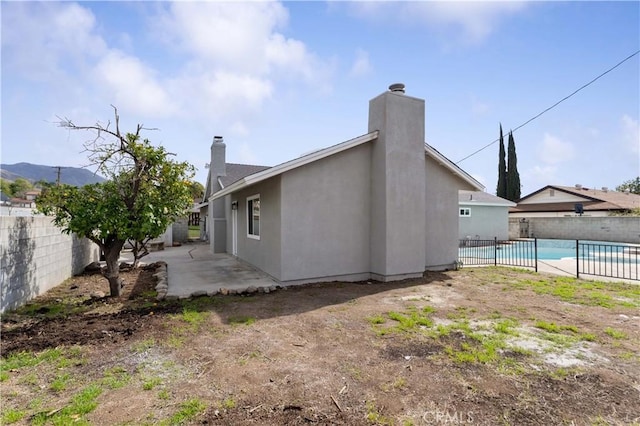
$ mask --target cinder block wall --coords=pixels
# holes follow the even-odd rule
[[[552,217],[546,218],[538,217],[525,219],[529,222],[529,237],[557,239],[576,239],[640,244],[640,217],[622,216],[600,217]],[[509,219],[509,237],[513,239],[517,238],[520,227],[520,218]]]
[[[50,218],[41,216],[33,217],[0,216],[0,313],[20,306],[36,296],[58,285],[71,276],[81,272],[86,265],[99,259],[99,247],[85,238],[80,239],[73,235],[62,234],[60,229],[53,225]]]

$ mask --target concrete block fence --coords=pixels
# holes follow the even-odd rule
[[[634,216],[616,216],[600,217],[575,216],[571,217],[541,217],[523,218],[509,218],[509,239],[516,239],[523,236],[547,239],[588,240],[640,244],[640,217]],[[521,229],[526,229],[527,235],[521,235]]]
[[[86,265],[100,259],[99,247],[85,238],[81,239],[74,235],[62,234],[60,229],[53,225],[50,218],[42,216],[25,217],[7,216],[0,216],[0,312],[16,308],[33,298],[60,284],[70,277],[81,272]]]

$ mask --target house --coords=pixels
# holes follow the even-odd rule
[[[369,102],[368,133],[276,166],[249,174],[227,185],[223,181],[235,172],[233,167],[227,168],[224,143],[220,137],[211,145],[210,181],[207,185],[212,189],[207,206],[211,249],[215,252],[224,251],[261,270],[284,285],[323,281],[357,281],[371,279],[386,281],[422,276],[425,270],[443,270],[452,268],[458,257],[458,190],[484,190],[481,184],[425,142],[425,101],[405,94],[404,85],[396,84]]]
[[[598,189],[583,187],[582,185],[565,186],[548,185],[520,199],[515,207],[510,208],[509,218],[559,217],[574,216],[583,216],[600,217],[618,213],[626,213],[636,209],[640,209],[640,195],[627,192],[612,191],[607,188]]]
[[[212,162],[209,166],[209,171],[204,193],[203,202],[195,207],[199,209],[200,215],[200,239],[204,241],[210,241],[209,235],[210,235],[209,227],[211,223],[218,223],[218,236],[217,245],[211,250],[215,253],[227,252],[226,238],[219,237],[226,232],[226,222],[225,211],[221,203],[217,204],[219,208],[218,211],[212,211],[213,219],[209,219],[208,199],[215,192],[217,192],[245,177],[270,168],[266,166],[229,163],[216,163],[214,168],[218,170],[217,177],[211,178],[211,165],[215,156],[216,161],[226,158],[225,147],[222,136],[215,136],[213,142],[211,149],[211,154]],[[224,169],[224,175],[219,174],[221,169]]]
[[[505,240],[509,239],[509,208],[517,205],[511,201],[483,192],[479,191],[459,190],[459,239],[478,239],[485,240],[497,238],[499,240]]]

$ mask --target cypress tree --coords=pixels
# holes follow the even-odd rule
[[[505,198],[516,203],[520,198],[521,194],[521,187],[519,174],[517,168],[517,158],[515,144],[512,133],[510,130],[508,144],[507,152],[508,150],[507,165],[507,174],[506,183],[507,189]]]
[[[499,140],[500,144],[499,149],[498,179],[496,194],[499,197],[506,198],[507,192],[507,169],[505,161],[505,150],[503,136],[503,131],[500,123],[500,136]]]

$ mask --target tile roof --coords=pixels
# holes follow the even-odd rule
[[[575,207],[575,202],[541,203],[537,203],[527,204],[522,202],[535,195],[547,189],[553,189],[583,198],[582,204],[585,211],[610,211],[631,210],[640,208],[640,195],[637,194],[583,187],[578,188],[569,186],[562,186],[548,185],[520,199],[518,205],[509,211],[514,213],[521,212],[542,212],[547,211],[552,212],[569,211],[573,211]]]

